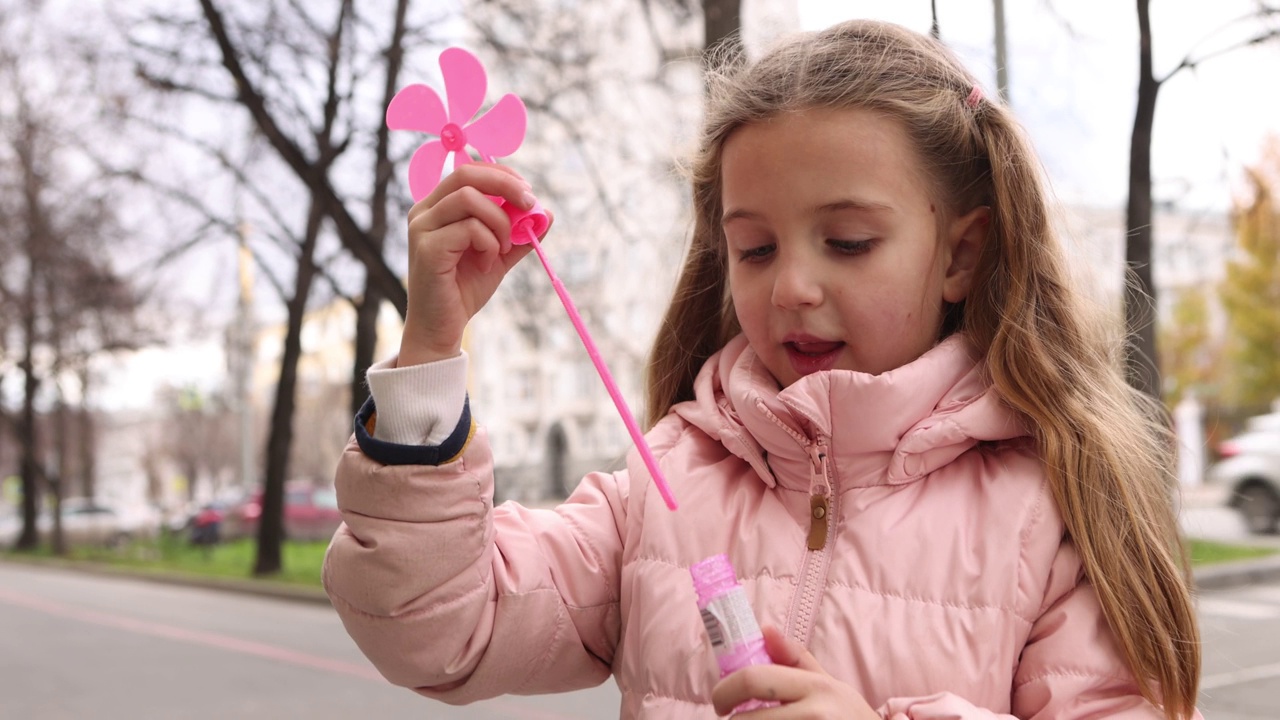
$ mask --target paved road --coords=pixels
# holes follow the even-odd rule
[[[1280,716],[1280,583],[1203,594],[1198,602],[1204,648],[1200,707],[1207,720],[1274,720]]]
[[[312,719],[363,717],[456,720],[579,720],[616,717],[619,697],[614,684],[571,694],[530,698],[508,697],[459,709],[437,704],[386,684],[367,664],[327,607],[0,562],[0,718],[131,720],[157,718],[261,718],[304,717]],[[1280,702],[1280,585],[1276,584],[1207,593],[1199,599],[1205,650],[1202,707],[1207,720],[1275,720]]]
[[[618,693],[612,681],[597,689],[564,695],[523,698],[510,696],[460,709],[437,703],[389,685],[371,668],[343,630],[334,612],[324,606],[92,575],[0,562],[0,718],[42,720],[257,719],[299,717],[311,720],[364,717],[457,720],[578,720],[617,717]]]

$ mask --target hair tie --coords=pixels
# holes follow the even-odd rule
[[[971,109],[977,108],[983,97],[983,94],[981,88],[975,84],[964,102],[967,107]]]

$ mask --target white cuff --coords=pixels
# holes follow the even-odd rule
[[[452,434],[462,415],[466,394],[467,356],[463,351],[458,357],[402,368],[396,367],[396,357],[375,364],[369,368],[366,378],[377,410],[377,418],[373,437],[378,440],[403,445],[439,445]]]

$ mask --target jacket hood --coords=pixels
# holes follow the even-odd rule
[[[956,333],[911,363],[877,376],[843,369],[809,374],[782,390],[741,334],[706,361],[695,381],[695,399],[672,408],[678,415],[719,441],[731,452],[750,463],[767,485],[810,491],[811,469],[820,457],[837,463],[844,488],[905,483],[924,477],[980,442],[1006,440],[1029,435],[1022,417],[1002,403],[985,378],[979,356],[967,339]]]

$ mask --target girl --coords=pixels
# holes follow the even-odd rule
[[[475,429],[465,397],[464,326],[529,247],[511,248],[507,217],[486,195],[530,206],[530,187],[507,167],[469,164],[448,177],[410,212],[410,307],[398,358],[369,372],[372,395],[336,473],[344,521],[328,552],[324,583],[350,634],[389,680],[446,702],[583,688],[616,677],[625,718],[710,718],[751,699],[779,701],[751,718],[1197,718],[1198,634],[1173,513],[1166,494],[1173,471],[1172,445],[1119,374],[1106,327],[1084,314],[1055,241],[1035,160],[1008,111],[982,96],[972,76],[937,42],[891,25],[858,21],[797,37],[753,65],[711,79],[711,96],[693,179],[696,218],[691,248],[653,350],[648,381],[649,441],[682,506],[669,513],[634,452],[624,472],[590,474],[555,511],[492,505],[492,463],[484,433]],[[688,566],[721,551],[729,555],[760,618],[774,665],[746,668],[721,681],[697,611]]]

